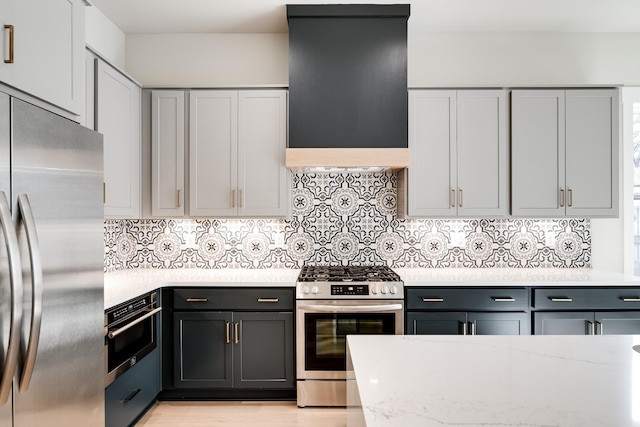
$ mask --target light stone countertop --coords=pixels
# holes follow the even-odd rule
[[[448,269],[442,268],[416,269],[394,268],[404,282],[405,287],[422,286],[640,286],[640,277],[626,276],[620,274],[589,269],[549,268],[544,269],[528,268],[484,268],[470,269],[456,268]],[[172,286],[248,286],[295,287],[299,269],[130,269],[105,273],[104,299],[105,309],[155,289]]]
[[[104,294],[104,303],[105,309],[109,308],[149,291],[160,288],[181,286],[196,287],[200,286],[207,287],[235,286],[250,287],[294,287],[299,273],[299,269],[129,269],[105,273]]]
[[[621,427],[640,426],[640,354],[631,348],[640,343],[640,336],[435,336],[354,335],[348,337],[349,367],[347,385],[347,426],[390,427],[424,427],[450,425],[471,427],[476,426],[554,426],[570,427],[599,426]]]

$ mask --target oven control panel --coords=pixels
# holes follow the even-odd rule
[[[331,295],[369,295],[369,285],[331,285]]]

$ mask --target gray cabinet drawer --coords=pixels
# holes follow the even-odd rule
[[[264,311],[292,311],[294,307],[294,289],[282,288],[204,288],[174,288],[174,309],[179,310],[241,310]]]
[[[611,309],[630,309],[635,310],[640,309],[640,288],[535,288],[533,291],[533,306],[535,309],[552,310],[588,310]]]
[[[528,292],[526,288],[512,288],[499,288],[409,288],[406,292],[407,298],[405,302],[407,310],[454,310],[477,311],[527,311],[529,305]]]

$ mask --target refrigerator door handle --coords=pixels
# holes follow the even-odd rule
[[[37,233],[35,224],[35,220],[28,196],[23,193],[19,193],[17,199],[18,208],[16,209],[18,217],[16,224],[20,224],[20,218],[24,224],[30,260],[32,294],[30,328],[29,336],[24,357],[24,362],[19,380],[19,392],[24,393],[28,389],[33,372],[39,343],[42,315],[43,287],[43,279],[42,264]]]
[[[22,301],[23,297],[22,280],[22,273],[20,259],[20,255],[16,231],[11,217],[11,213],[7,199],[4,192],[0,192],[0,229],[4,236],[8,255],[9,273],[9,280],[11,292],[11,316],[9,330],[9,337],[4,366],[2,372],[0,382],[0,406],[5,404],[11,394],[12,383],[18,360],[20,345],[20,334],[22,315]]]

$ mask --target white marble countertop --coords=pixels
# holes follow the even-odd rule
[[[621,274],[588,269],[489,268],[467,269],[412,269],[394,268],[404,282],[405,287],[420,286],[601,286],[640,286],[640,277],[626,276]],[[279,286],[294,287],[300,270],[296,269],[131,269],[105,273],[105,309],[154,289],[170,286]]]
[[[391,427],[462,425],[467,426],[580,426],[640,426],[640,355],[631,348],[640,343],[640,336],[428,336],[354,335],[348,337],[349,366],[347,386],[348,426]]]
[[[400,275],[406,287],[417,286],[506,286],[510,285],[523,286],[640,286],[640,277],[623,275],[623,274],[585,268],[479,268],[475,269],[455,268],[408,269],[404,268],[394,268],[393,270]]]
[[[166,287],[188,286],[193,287],[202,286],[211,287],[222,286],[265,287],[294,287],[299,273],[299,269],[146,269],[130,269],[113,272],[105,273],[104,296],[105,309],[114,306],[151,290]]]

